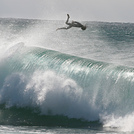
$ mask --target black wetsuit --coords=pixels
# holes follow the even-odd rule
[[[69,18],[70,18],[69,14],[67,14],[68,18],[67,16],[66,24],[69,26],[67,27],[58,28],[57,30],[62,29],[66,29],[66,30],[72,27],[77,27],[83,29],[81,30],[85,30],[87,28],[80,23],[76,21],[72,21],[72,23],[69,23]]]

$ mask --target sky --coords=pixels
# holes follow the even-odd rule
[[[91,21],[95,21],[120,22],[130,22],[134,23],[134,0],[0,0],[0,18],[24,18],[35,19],[54,20],[66,20],[66,16],[67,12],[71,16],[72,20]]]

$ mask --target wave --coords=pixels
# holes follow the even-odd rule
[[[54,118],[49,122],[57,122],[57,120],[64,119],[64,123],[66,120],[70,121],[74,118],[78,125],[79,120],[84,122],[85,126],[91,122],[97,121],[101,122],[106,126],[114,119],[127,118],[125,117],[129,115],[133,115],[134,107],[133,108],[134,78],[134,69],[126,66],[115,66],[117,65],[92,60],[69,55],[55,51],[37,47],[28,47],[23,44],[25,43],[20,43],[13,46],[7,50],[5,55],[1,58],[0,63],[0,103],[2,107],[0,110],[7,109],[3,117],[1,113],[1,119],[7,115],[8,115],[8,119],[12,116],[12,120],[15,120],[15,113],[18,120],[23,114],[27,108],[33,111],[27,112],[31,114],[30,119],[31,117],[32,123],[30,124],[40,124],[40,115],[48,123],[52,116]],[[32,114],[35,114],[39,116],[37,119],[32,120]],[[15,124],[11,120],[7,124]],[[19,118],[19,114],[22,109],[21,115]],[[13,108],[13,114],[11,111]],[[55,125],[58,126],[58,123]],[[11,113],[9,117],[10,111]]]

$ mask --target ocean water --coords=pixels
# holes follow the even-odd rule
[[[62,30],[56,31],[57,28],[65,25],[64,21],[54,21],[19,19],[7,19],[1,18],[0,21],[0,132],[8,134],[20,133],[25,134],[34,133],[74,133],[103,134],[115,134],[134,133],[134,51],[134,23],[128,23],[92,22],[81,22],[87,26],[87,30],[83,31],[78,28],[72,28],[68,30]]]

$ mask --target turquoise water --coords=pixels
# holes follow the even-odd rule
[[[134,24],[128,23],[117,23],[95,22],[82,22],[87,25],[87,31],[81,31],[80,29],[74,28],[67,30],[62,30],[56,31],[57,27],[61,27],[65,23],[62,21],[26,20],[22,19],[0,19],[0,83],[0,131],[3,133],[82,133],[109,133],[113,134],[118,133],[133,133],[134,115],[133,95],[134,91],[134,61],[133,63],[134,56],[133,52],[134,42]]]

